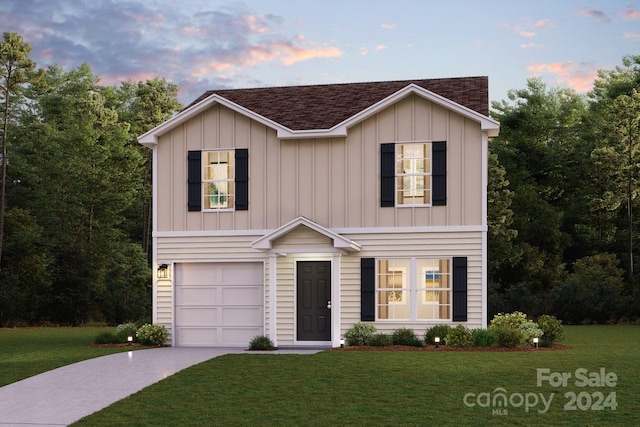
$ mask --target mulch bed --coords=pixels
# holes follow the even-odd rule
[[[568,350],[572,347],[565,345],[559,344],[555,344],[550,347],[539,347],[537,350],[532,347],[518,347],[514,348],[494,347],[463,347],[465,348],[441,346],[437,348],[435,346],[419,347],[394,345],[394,346],[377,347],[369,346],[346,346],[343,348],[338,347],[331,349],[337,351],[421,351],[450,352],[520,352],[547,351]]]

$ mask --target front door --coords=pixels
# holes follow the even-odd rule
[[[297,266],[297,341],[331,341],[331,261],[298,261]]]

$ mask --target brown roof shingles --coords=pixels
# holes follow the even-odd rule
[[[356,83],[240,89],[214,90],[206,92],[193,102],[190,106],[212,95],[216,94],[284,126],[292,130],[314,130],[330,128],[413,83],[488,117],[489,112],[488,93],[488,77],[471,77]]]

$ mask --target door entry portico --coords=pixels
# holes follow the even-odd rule
[[[331,261],[297,261],[297,341],[331,341]]]

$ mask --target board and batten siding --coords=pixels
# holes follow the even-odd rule
[[[333,138],[278,140],[275,130],[217,104],[160,137],[157,147],[157,231],[252,230],[276,229],[301,215],[328,228],[341,228],[479,225],[484,223],[482,216],[482,132],[479,124],[416,95],[410,95],[391,106],[349,128],[347,137]],[[447,206],[423,207],[380,207],[380,143],[412,141],[447,141]],[[247,148],[249,155],[249,207],[247,211],[187,212],[187,151],[194,150],[236,149]]]

